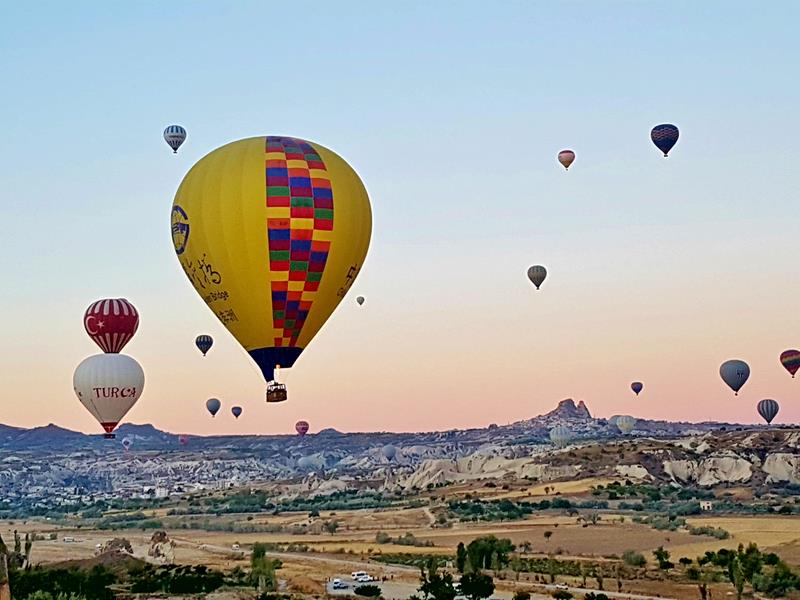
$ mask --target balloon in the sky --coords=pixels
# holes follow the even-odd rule
[[[651,132],[651,139],[656,146],[663,152],[665,157],[667,157],[670,150],[674,147],[678,140],[679,136],[679,130],[675,125],[669,124],[661,124],[654,127]]]
[[[236,419],[238,419],[240,415],[241,415],[243,410],[240,406],[235,406],[231,408],[231,412]]]
[[[93,341],[106,353],[119,353],[137,331],[139,322],[139,316],[134,306],[123,298],[115,299],[109,298],[96,301],[87,308],[84,315],[84,328]]]
[[[641,382],[635,381],[637,382],[632,382],[630,388],[631,386],[632,391],[638,396],[640,392],[641,392],[643,388],[643,384]]]
[[[617,417],[615,423],[617,427],[623,434],[627,434],[633,431],[637,421],[634,417],[626,415],[622,415]]]
[[[195,344],[202,353],[205,357],[207,353],[213,345],[213,338],[209,335],[204,334],[196,336]]]
[[[746,362],[739,360],[728,360],[721,365],[719,370],[721,378],[738,396],[738,392],[748,380],[750,373],[750,368]]]
[[[567,170],[574,161],[575,159],[575,153],[571,150],[563,150],[558,153],[558,160],[563,167]]]
[[[549,435],[551,442],[558,447],[562,448],[568,445],[572,438],[572,433],[566,426],[556,426],[550,430]]]
[[[757,411],[762,418],[769,424],[770,424],[777,414],[779,410],[779,406],[778,402],[772,399],[763,399],[757,403]]]
[[[340,157],[321,145],[290,137],[264,136],[235,141],[209,153],[188,172],[176,194],[170,219],[174,249],[185,272],[201,297],[260,367],[266,381],[273,381],[275,365],[290,369],[350,288],[363,264],[370,241],[372,218],[367,191],[355,171]]]
[[[221,401],[215,398],[211,398],[206,401],[206,407],[208,411],[211,415],[213,417],[217,414],[221,407]]]
[[[126,452],[130,450],[130,448],[132,445],[132,440],[130,437],[126,437],[122,440],[122,444]]]
[[[185,434],[182,434],[178,436],[178,438],[179,444],[183,446],[188,445],[189,441],[189,436]]]
[[[534,265],[529,268],[527,272],[528,277],[538,290],[544,281],[547,275],[547,272],[544,266],[538,265]]]
[[[792,348],[781,353],[780,360],[785,369],[791,374],[793,378],[800,367],[800,351]]]
[[[295,425],[295,429],[298,434],[302,437],[308,432],[309,428],[309,423],[303,420],[299,420]]]
[[[365,298],[362,296],[358,296],[356,299],[356,300],[359,305],[363,305],[365,301]]]
[[[183,144],[187,136],[186,130],[182,127],[178,125],[169,125],[164,131],[164,138],[167,144],[173,149],[174,153],[177,153],[178,148]]]
[[[88,357],[79,364],[73,375],[73,384],[74,390],[81,403],[97,420],[106,432],[105,438],[114,438],[113,431],[119,423],[141,396],[144,384],[144,373],[140,365],[131,357],[120,354],[101,354]]]
[[[386,444],[388,445],[383,446],[382,451],[383,456],[388,460],[391,461],[395,458],[397,451],[396,447],[390,444]]]

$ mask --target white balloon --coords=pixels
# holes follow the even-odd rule
[[[99,354],[88,357],[79,364],[75,371],[73,378],[74,391],[82,404],[97,420],[106,432],[106,437],[113,437],[112,432],[141,396],[144,384],[144,373],[138,362],[129,356],[120,354]]]
[[[637,421],[634,417],[627,415],[621,415],[616,418],[616,426],[623,434],[627,434],[634,430]]]
[[[174,153],[177,153],[178,148],[183,144],[187,136],[186,130],[182,127],[178,125],[169,125],[164,131],[164,138],[167,144],[172,148]]]

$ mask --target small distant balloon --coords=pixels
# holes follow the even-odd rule
[[[528,277],[538,290],[544,281],[547,275],[546,267],[539,265],[534,265],[529,268],[527,272]]]
[[[363,305],[365,301],[365,298],[362,296],[358,296],[356,299],[356,300],[359,305]]]
[[[779,406],[778,402],[772,399],[764,399],[757,403],[757,411],[761,417],[765,420],[767,424],[771,424],[772,421],[779,412]]]
[[[792,348],[781,353],[780,358],[780,362],[791,375],[793,379],[800,366],[800,351]]]
[[[388,445],[383,446],[382,451],[383,456],[389,461],[391,461],[395,458],[397,451],[396,447],[390,444],[386,444]]]
[[[217,414],[221,407],[221,401],[215,398],[207,399],[206,406],[207,409],[213,418]]]
[[[213,338],[209,335],[204,334],[196,336],[195,344],[202,353],[205,357],[207,353],[213,345]]]
[[[550,430],[549,435],[551,442],[556,446],[560,448],[566,447],[572,439],[572,433],[566,426],[556,426]]]
[[[231,408],[231,412],[236,419],[238,419],[241,414],[242,414],[243,410],[240,406],[235,406]]]
[[[678,140],[679,136],[679,130],[675,125],[669,124],[661,124],[654,127],[651,132],[651,139],[656,146],[662,151],[665,157],[667,157],[670,150],[674,147]]]
[[[637,382],[632,382],[630,386],[632,390],[638,397],[639,393],[643,390],[643,385],[641,382],[635,381]]]
[[[308,432],[309,428],[309,422],[302,420],[295,423],[295,429],[298,434],[302,437]]]
[[[738,391],[743,387],[750,375],[750,369],[747,363],[741,360],[734,359],[724,362],[719,369],[720,375],[724,382],[738,395]]]
[[[132,445],[132,441],[130,437],[126,437],[122,440],[122,444],[126,452],[130,450],[130,448]]]
[[[617,427],[623,434],[627,434],[631,432],[634,428],[637,422],[635,418],[631,416],[627,415],[622,415],[617,417],[615,423]]]
[[[571,150],[563,150],[558,153],[558,160],[561,165],[567,170],[569,169],[570,165],[574,162],[576,154]]]
[[[189,441],[189,436],[185,434],[182,434],[178,436],[178,440],[180,445],[184,446],[188,445]]]
[[[186,130],[181,125],[169,125],[164,131],[163,135],[166,142],[173,150],[174,153],[177,153],[178,149],[184,142],[187,136]]]

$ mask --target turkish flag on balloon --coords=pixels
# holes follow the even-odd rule
[[[126,300],[121,299],[102,299],[91,304],[86,311],[84,317],[84,324],[86,331],[93,341],[106,353],[119,353],[137,331],[139,320],[139,316],[134,306]]]

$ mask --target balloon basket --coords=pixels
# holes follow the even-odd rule
[[[113,433],[105,433],[103,436],[104,439],[116,439],[116,435]]]

